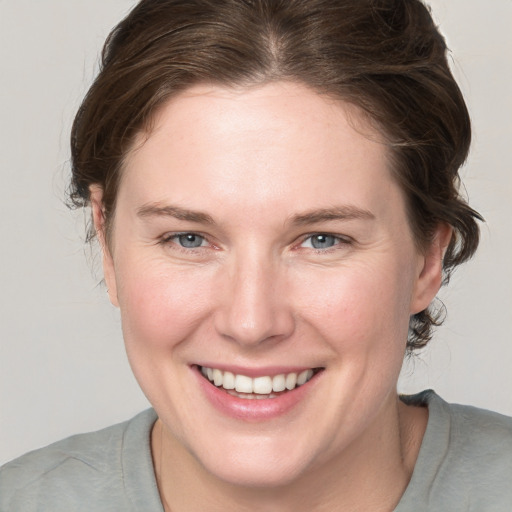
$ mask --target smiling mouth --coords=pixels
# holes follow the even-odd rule
[[[200,373],[212,384],[233,396],[244,399],[267,399],[276,398],[305,384],[324,368],[316,368],[308,369],[298,372],[284,373],[272,376],[261,376],[254,378],[214,368],[199,366]]]

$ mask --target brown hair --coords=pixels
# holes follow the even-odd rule
[[[418,0],[142,0],[111,32],[103,49],[101,70],[76,115],[71,135],[72,169],[71,198],[74,204],[82,206],[89,204],[89,186],[96,183],[103,187],[107,229],[114,212],[123,159],[136,134],[147,128],[159,106],[179,92],[199,82],[246,86],[278,80],[301,82],[319,92],[343,99],[361,108],[385,135],[391,148],[394,173],[406,196],[409,218],[416,241],[422,248],[428,244],[438,223],[446,223],[453,227],[453,236],[444,260],[446,281],[452,269],[472,256],[478,245],[479,233],[476,219],[482,219],[460,196],[458,170],[467,157],[471,135],[469,115],[461,93],[449,69],[446,45],[424,4]],[[411,317],[408,346],[410,350],[424,346],[430,340],[432,327],[440,323],[439,316],[427,309]]]

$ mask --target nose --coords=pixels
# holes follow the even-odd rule
[[[295,328],[295,323],[293,313],[291,309],[290,291],[287,287],[286,282],[285,269],[279,269],[279,264],[264,258],[246,256],[233,263],[230,269],[224,269],[222,277],[222,284],[219,288],[220,295],[215,320],[215,327],[220,335],[248,348],[258,346],[265,342],[284,340],[291,335]]]

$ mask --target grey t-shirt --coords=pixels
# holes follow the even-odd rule
[[[163,512],[154,475],[150,447],[150,432],[157,415],[151,408],[131,420],[94,433],[78,435],[25,455],[5,465],[0,471],[0,512],[118,512]],[[447,404],[432,391],[426,391],[417,395],[402,398],[405,402],[429,406],[429,420],[416,465],[410,482],[395,512],[512,512],[512,419],[495,413],[465,406]]]

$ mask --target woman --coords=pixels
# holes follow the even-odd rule
[[[102,69],[76,116],[72,135],[73,201],[91,206],[95,232],[102,246],[104,274],[111,302],[120,309],[127,352],[134,374],[153,407],[125,424],[66,440],[7,464],[0,477],[1,505],[6,510],[325,510],[510,510],[512,420],[487,412],[446,404],[432,392],[399,399],[395,390],[404,354],[425,346],[438,319],[429,307],[444,279],[475,252],[478,242],[477,213],[462,200],[457,190],[458,170],[469,152],[470,128],[466,106],[446,63],[446,48],[424,5],[415,0],[279,0],[172,1],[143,0],[112,32],[104,49]]]

